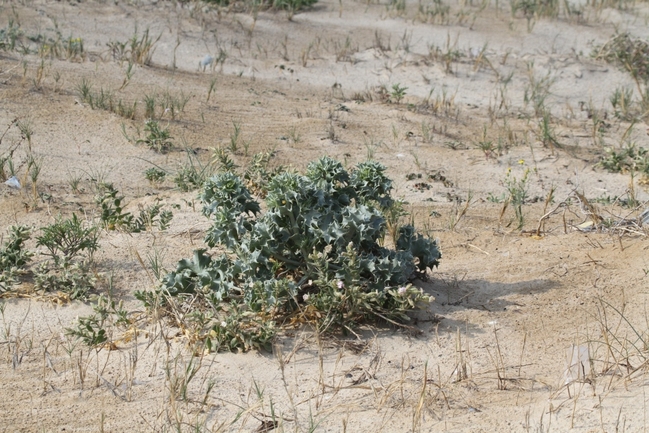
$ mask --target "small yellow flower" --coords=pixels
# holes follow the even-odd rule
[[[524,159],[520,159],[518,162],[519,165],[524,165],[525,163]]]

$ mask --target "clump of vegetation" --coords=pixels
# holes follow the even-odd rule
[[[135,294],[149,307],[165,309],[170,312],[186,308],[185,301],[201,306],[183,326],[196,342],[202,342],[211,350],[230,350],[269,347],[278,329],[289,324],[310,323],[322,332],[336,330],[351,331],[359,323],[378,319],[396,323],[408,320],[407,311],[431,299],[410,283],[438,265],[441,255],[436,242],[418,234],[412,225],[400,226],[393,250],[384,245],[388,227],[386,215],[396,202],[390,197],[392,182],[385,175],[385,167],[373,161],[362,163],[349,173],[338,161],[326,157],[309,164],[306,173],[284,172],[273,174],[259,195],[265,197],[264,211],[241,177],[233,171],[223,171],[207,180],[200,194],[204,215],[213,222],[204,239],[208,247],[226,250],[225,254],[210,256],[205,249],[196,250],[192,258],[181,260],[174,271],[164,277],[158,291]]]
[[[43,246],[47,251],[43,253],[52,259],[45,261],[30,272],[26,267],[34,253],[26,249],[24,244],[30,238],[31,230],[24,226],[11,226],[9,237],[0,250],[0,294],[13,290],[15,285],[20,284],[20,277],[29,273],[33,274],[35,289],[46,292],[63,292],[72,299],[85,299],[89,291],[95,288],[96,276],[91,269],[92,255],[98,248],[98,230],[95,226],[87,227],[74,214],[72,218],[66,219],[60,217],[52,224],[41,229],[41,233],[37,238],[37,246]]]
[[[173,217],[173,212],[165,209],[158,199],[153,205],[140,208],[139,216],[135,216],[129,212],[125,212],[123,203],[124,198],[112,184],[104,184],[102,187],[102,193],[95,199],[101,208],[101,212],[100,216],[102,223],[107,230],[121,230],[131,233],[138,233],[143,231],[152,230],[155,226],[160,230],[167,230]]]
[[[19,277],[25,273],[24,267],[31,259],[33,253],[25,249],[24,244],[30,237],[31,230],[25,226],[11,226],[9,229],[9,235],[7,240],[2,246],[0,250],[0,294],[9,290],[20,281]]]
[[[557,0],[511,0],[511,10],[512,16],[516,16],[518,12],[521,12],[524,17],[526,18],[528,31],[532,30],[534,26],[534,21],[540,17],[551,17],[555,18],[558,16],[560,9],[560,2]]]
[[[214,172],[214,166],[212,162],[207,163],[203,163],[196,157],[194,155],[191,149],[186,149],[187,159],[178,168],[173,180],[174,183],[179,190],[185,192],[192,191],[201,188],[206,181]]]
[[[100,109],[114,113],[124,118],[132,120],[135,119],[137,108],[137,100],[131,104],[126,102],[121,99],[117,99],[111,90],[102,88],[98,91],[93,90],[92,84],[84,78],[79,83],[76,88],[78,94],[82,101],[87,104],[93,109]]]
[[[642,147],[637,147],[635,144],[631,143],[626,146],[618,150],[611,148],[607,149],[606,155],[602,157],[599,163],[600,166],[610,172],[626,173],[629,172],[639,172],[645,177],[649,176],[649,150]]]
[[[145,124],[144,130],[147,134],[145,138],[137,140],[136,143],[144,143],[151,149],[159,153],[167,153],[172,148],[173,144],[171,140],[172,138],[168,128],[161,127],[157,121],[153,120],[148,120]]]
[[[407,87],[403,86],[402,86],[398,83],[397,83],[392,86],[392,91],[390,94],[390,100],[395,102],[399,104],[406,94]]]
[[[99,229],[95,226],[86,226],[74,213],[72,218],[66,219],[60,217],[52,224],[41,229],[41,235],[37,237],[37,246],[44,246],[47,251],[43,253],[53,260],[41,264],[34,272],[35,287],[46,292],[55,292],[60,291],[69,295],[71,299],[85,299],[89,291],[95,288],[97,278],[91,267],[93,253],[98,249]]]
[[[89,316],[79,318],[76,327],[72,328],[66,328],[66,333],[82,340],[87,346],[97,348],[106,344],[109,340],[109,335],[105,330],[115,326],[125,326],[130,324],[128,317],[128,313],[123,307],[122,303],[116,303],[113,299],[102,294],[97,298],[97,302],[93,307],[94,313]]]
[[[20,46],[22,49],[22,51],[30,51],[24,46],[25,42],[24,31],[20,27],[20,25],[16,23],[14,19],[10,18],[7,27],[0,29],[0,49],[7,51],[12,51]]]
[[[242,6],[246,9],[254,8],[259,9],[267,9],[286,10],[294,12],[304,9],[311,6],[319,0],[269,0],[253,1],[245,0],[241,1],[231,0],[208,0],[208,3],[212,3],[221,6],[229,6],[233,4]]]
[[[98,248],[98,238],[99,236],[97,226],[85,227],[75,213],[71,219],[64,219],[60,217],[52,224],[41,229],[42,233],[37,239],[37,246],[43,246],[48,250],[44,254],[50,256],[56,264],[74,261],[79,255],[87,254],[87,259],[91,259],[92,255]]]
[[[145,171],[145,177],[152,185],[156,185],[160,184],[165,181],[166,176],[166,172],[156,167],[151,167]]]
[[[524,215],[522,206],[526,203],[528,197],[530,169],[526,168],[523,175],[520,179],[514,176],[510,168],[507,172],[504,183],[509,195],[508,199],[514,207],[515,216],[517,223],[517,229],[521,230],[524,225]]]
[[[155,46],[161,37],[161,34],[155,39],[149,35],[148,27],[139,37],[137,29],[131,38],[125,42],[115,41],[110,41],[107,45],[111,54],[113,59],[121,62],[126,61],[130,63],[147,66],[150,66],[155,49]]]
[[[619,33],[614,36],[605,44],[594,51],[594,57],[615,65],[628,72],[635,81],[638,91],[642,98],[645,116],[649,105],[649,42],[640,39],[634,38],[628,33]]]

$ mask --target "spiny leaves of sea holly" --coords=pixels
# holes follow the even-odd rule
[[[200,198],[204,204],[203,214],[215,220],[206,237],[206,243],[211,247],[220,244],[233,248],[240,243],[242,238],[252,227],[252,223],[248,217],[249,214],[257,215],[260,211],[259,203],[253,199],[250,193],[237,175],[231,172],[225,172],[208,179],[201,193]]]
[[[376,161],[367,161],[359,164],[353,172],[350,180],[350,184],[355,191],[358,197],[362,202],[375,201],[383,208],[389,207],[393,202],[390,193],[392,189],[392,182],[385,174],[386,167]]]
[[[416,232],[414,226],[407,225],[400,228],[399,233],[399,237],[397,241],[397,249],[403,251],[409,251],[414,257],[418,259],[417,267],[420,272],[424,272],[428,268],[432,269],[439,265],[439,261],[441,254],[437,246],[436,242],[422,236]]]
[[[333,211],[337,211],[341,208],[350,205],[351,199],[355,197],[356,193],[349,185],[350,177],[340,162],[328,157],[324,157],[316,161],[310,162],[307,168],[306,176],[313,184],[315,188],[319,206],[328,208]]]
[[[248,190],[237,175],[231,172],[223,172],[212,177],[206,182],[200,195],[200,199],[204,203],[203,214],[208,217],[216,213],[219,209],[223,209],[230,213],[237,215],[244,213],[249,213],[256,214],[260,212],[259,204],[254,200]]]
[[[385,176],[385,167],[375,162],[362,163],[348,173],[338,161],[325,157],[309,165],[305,175],[287,171],[276,175],[265,184],[266,204],[263,214],[241,179],[231,172],[215,176],[207,182],[201,196],[204,205],[203,212],[213,222],[206,236],[207,245],[225,247],[227,254],[213,259],[203,250],[196,250],[193,259],[180,261],[176,270],[163,279],[163,287],[171,294],[195,293],[204,295],[206,304],[211,306],[217,325],[209,325],[219,346],[228,339],[227,348],[248,347],[256,341],[271,341],[276,324],[293,320],[314,320],[323,331],[333,324],[346,329],[364,318],[379,317],[405,320],[405,311],[428,298],[421,290],[407,290],[407,283],[416,276],[416,270],[437,265],[440,255],[436,243],[415,233],[412,227],[403,228],[395,251],[382,246],[387,224],[383,213],[390,202],[391,181]],[[267,329],[258,328],[260,323],[269,324]],[[246,325],[235,326],[240,321]]]
[[[194,256],[190,259],[183,259],[179,261],[175,271],[168,274],[163,280],[163,285],[171,296],[175,296],[181,293],[195,293],[208,289],[215,294],[219,301],[225,298],[229,294],[229,290],[233,287],[233,276],[238,274],[238,269],[228,258],[222,256],[215,260],[205,254],[206,249],[199,249],[194,251]]]

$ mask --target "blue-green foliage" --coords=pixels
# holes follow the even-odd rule
[[[285,171],[276,175],[266,183],[264,211],[239,177],[230,171],[215,175],[205,183],[200,197],[203,203],[203,214],[213,222],[204,240],[209,247],[223,249],[228,252],[211,258],[204,249],[195,251],[193,259],[181,259],[176,269],[163,279],[163,289],[173,296],[185,293],[203,293],[215,303],[231,302],[252,312],[263,313],[269,320],[302,310],[303,300],[320,311],[327,305],[329,310],[309,317],[324,317],[326,329],[332,324],[347,326],[376,312],[392,317],[404,318],[403,308],[397,308],[394,315],[384,309],[392,305],[403,306],[405,302],[392,302],[397,287],[405,294],[405,285],[420,273],[437,266],[441,255],[435,242],[416,233],[413,226],[402,226],[395,250],[383,246],[387,225],[383,212],[394,203],[390,197],[391,181],[385,176],[385,167],[375,162],[361,163],[349,174],[340,162],[326,157],[309,164],[305,175]],[[414,298],[423,296],[419,290],[407,295],[411,299],[408,308],[412,307]],[[334,309],[333,301],[341,301]]]

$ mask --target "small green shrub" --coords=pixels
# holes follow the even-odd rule
[[[168,129],[169,128],[162,128],[156,120],[148,120],[145,125],[144,130],[147,135],[144,139],[138,139],[135,143],[144,143],[151,149],[159,153],[166,153],[173,147],[172,138]]]
[[[41,235],[37,237],[37,246],[44,246],[47,251],[43,253],[53,259],[43,263],[34,270],[34,280],[36,289],[48,292],[64,292],[72,299],[86,299],[89,291],[93,290],[96,285],[97,277],[91,268],[93,254],[98,248],[99,231],[96,226],[85,227],[83,223],[74,213],[71,218],[65,219],[59,216],[54,223],[41,229]]]
[[[593,53],[594,57],[615,65],[622,69],[627,71],[635,81],[637,88],[645,106],[649,103],[647,101],[649,94],[649,42],[637,38],[633,38],[629,33],[618,33],[611,38],[607,43],[602,46],[595,49]]]
[[[93,307],[94,312],[92,315],[78,318],[76,327],[72,328],[66,328],[66,334],[80,339],[89,347],[99,348],[109,342],[110,335],[105,330],[114,326],[126,326],[131,323],[128,317],[128,313],[123,307],[122,303],[116,304],[114,300],[103,295],[99,295],[96,303]]]
[[[606,155],[601,158],[599,165],[606,170],[610,172],[626,173],[629,172],[639,172],[645,176],[649,176],[649,150],[643,147],[639,147],[632,143],[618,150],[611,148],[607,149]]]
[[[124,42],[116,41],[110,41],[107,45],[114,60],[121,61],[127,61],[134,64],[149,66],[151,65],[152,57],[155,50],[155,46],[161,37],[161,34],[155,39],[149,35],[149,29],[147,28],[140,37],[136,31],[130,39]]]
[[[77,262],[46,262],[37,267],[34,273],[34,280],[36,289],[51,293],[58,292],[62,292],[68,295],[72,299],[78,299],[83,300],[87,299],[89,292],[95,289],[97,281],[97,276],[92,270],[89,263],[85,261],[79,261]]]
[[[132,223],[133,217],[129,212],[124,212],[122,202],[125,198],[119,195],[119,192],[111,183],[107,183],[100,186],[100,194],[96,199],[97,204],[99,204],[101,208],[100,218],[104,226],[107,230],[114,230],[127,227]]]
[[[397,103],[400,103],[403,98],[405,97],[406,93],[407,87],[402,86],[398,83],[392,86],[392,91],[390,94],[391,101],[393,101]]]
[[[30,237],[31,231],[27,226],[11,226],[9,229],[9,237],[0,250],[0,294],[8,290],[15,284],[19,282],[18,277],[25,272],[24,268],[31,259],[33,253],[25,249],[24,244]]]
[[[157,226],[159,230],[163,231],[167,229],[173,217],[173,213],[171,211],[163,209],[163,205],[158,200],[155,204],[145,207],[141,207],[139,215],[131,221],[130,225],[127,228],[129,232],[136,233],[149,230],[150,231]]]
[[[194,155],[191,149],[186,149],[186,153],[187,157],[186,161],[179,166],[173,180],[174,183],[179,190],[185,192],[192,191],[201,188],[206,181],[214,172],[214,167],[212,163],[203,163],[196,157]]]
[[[69,263],[82,254],[87,255],[83,258],[91,259],[93,253],[97,250],[99,234],[97,227],[93,226],[89,227],[85,227],[82,221],[75,214],[71,218],[65,219],[58,217],[54,223],[41,229],[42,234],[37,237],[37,246],[44,246],[47,250],[45,254],[51,257],[56,264]]]
[[[23,52],[30,52],[24,45],[25,41],[24,32],[20,27],[20,25],[15,22],[13,18],[9,18],[8,24],[6,28],[0,29],[0,49],[6,51],[13,51],[19,46],[23,48]]]
[[[103,188],[103,192],[96,200],[101,208],[101,219],[104,226],[107,230],[121,230],[132,233],[137,233],[148,230],[152,230],[156,226],[161,230],[167,230],[174,214],[171,211],[163,209],[163,205],[159,203],[159,199],[154,205],[140,208],[139,216],[135,216],[129,212],[124,211],[122,203],[124,199],[115,188],[112,184],[105,184]]]
[[[193,258],[181,260],[174,271],[164,277],[157,295],[149,293],[136,294],[148,307],[161,306],[174,309],[188,296],[200,296],[207,310],[195,324],[196,337],[212,349],[249,349],[253,347],[268,347],[277,329],[286,323],[309,322],[323,331],[337,329],[348,330],[367,320],[405,321],[409,319],[405,313],[420,303],[431,300],[422,291],[411,286],[410,282],[438,265],[441,255],[435,242],[416,233],[414,227],[406,225],[399,228],[395,249],[385,247],[384,242],[388,227],[384,212],[395,203],[390,196],[392,182],[385,175],[385,167],[372,161],[359,164],[352,172],[346,171],[340,162],[326,157],[309,164],[306,173],[282,172],[270,177],[265,188],[265,212],[240,177],[232,171],[218,173],[205,183],[200,194],[204,215],[212,220],[212,225],[205,237],[205,244],[228,252],[214,258],[204,249],[195,250]]]
[[[160,169],[155,167],[151,167],[145,171],[145,177],[151,184],[156,185],[161,183],[165,181],[166,176],[166,172]]]
[[[517,222],[517,227],[520,231],[524,225],[524,216],[522,207],[526,202],[528,197],[530,169],[525,169],[523,176],[519,179],[513,175],[510,168],[507,172],[504,183],[509,195],[509,199],[512,204],[513,205]]]

